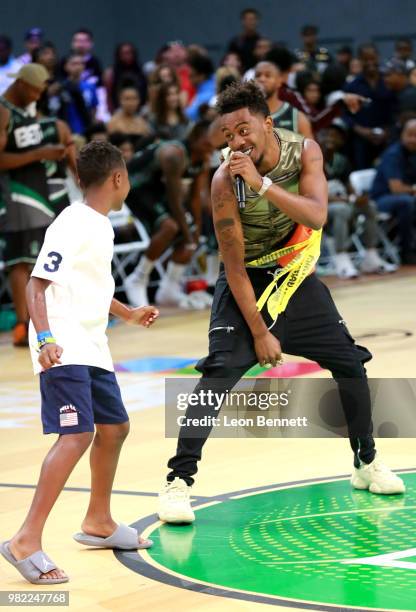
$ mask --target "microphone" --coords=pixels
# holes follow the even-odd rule
[[[235,180],[236,191],[238,204],[239,205],[239,209],[244,209],[246,204],[246,200],[245,185],[243,178],[239,175],[236,175]]]

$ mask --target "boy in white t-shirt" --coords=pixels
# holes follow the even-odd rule
[[[31,321],[29,338],[35,373],[39,373],[42,401],[42,420],[44,433],[58,433],[59,437],[44,460],[37,488],[28,514],[22,526],[12,539],[1,544],[0,552],[27,580],[35,584],[54,584],[68,581],[68,576],[42,551],[41,538],[46,519],[73,469],[91,443],[91,494],[89,506],[82,525],[82,531],[73,537],[79,542],[91,546],[129,549],[148,548],[153,542],[139,538],[136,530],[113,520],[110,509],[111,490],[121,448],[129,430],[129,420],[121,398],[106,337],[109,312],[128,323],[150,326],[160,313],[153,307],[129,308],[113,298],[114,282],[111,273],[114,232],[107,216],[110,210],[120,210],[130,188],[126,167],[119,150],[107,142],[91,142],[80,151],[77,166],[81,186],[84,192],[85,203],[77,202],[66,208],[50,226],[27,288],[27,299]]]

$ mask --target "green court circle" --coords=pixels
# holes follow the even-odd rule
[[[328,605],[416,611],[416,473],[402,474],[408,493],[397,496],[375,496],[366,491],[353,491],[347,479],[283,488],[226,500],[196,511],[196,523],[189,526],[161,525],[150,533],[156,545],[148,551],[151,558],[166,569],[191,579],[223,587],[291,600]],[[368,557],[397,553],[400,558],[392,561],[390,557],[373,561],[374,565],[369,565]],[[413,548],[415,553],[410,556],[408,551]],[[387,561],[394,566],[382,566]]]

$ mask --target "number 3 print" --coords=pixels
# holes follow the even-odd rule
[[[61,254],[57,252],[53,251],[52,251],[48,253],[48,257],[52,260],[48,263],[44,264],[44,270],[50,272],[55,272],[58,270],[59,266],[63,259]]]

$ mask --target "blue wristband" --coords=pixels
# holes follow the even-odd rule
[[[53,337],[53,335],[51,331],[50,330],[46,330],[46,331],[39,332],[37,335],[37,339],[39,343],[47,338]]]

